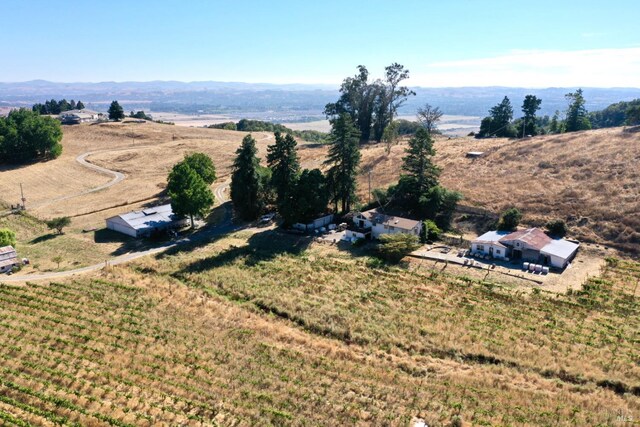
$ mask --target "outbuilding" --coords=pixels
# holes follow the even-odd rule
[[[12,270],[16,266],[20,265],[20,261],[17,256],[17,252],[13,246],[5,246],[0,248],[0,273],[4,273]]]
[[[167,204],[138,211],[134,211],[108,218],[106,221],[107,228],[136,238],[141,237],[147,237],[159,231],[181,227],[186,223],[186,219],[179,219],[174,215],[170,204]]]

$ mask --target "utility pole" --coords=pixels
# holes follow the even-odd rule
[[[26,200],[24,196],[23,190],[23,186],[21,182],[20,184],[21,196],[22,206],[22,210],[26,210],[26,208],[25,204]]]
[[[369,170],[368,173],[368,204],[372,203],[371,202],[371,170]]]
[[[525,136],[525,129],[526,121],[526,117],[527,116],[523,117],[523,125],[522,138],[526,137]]]

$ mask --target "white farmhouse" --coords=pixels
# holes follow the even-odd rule
[[[347,239],[372,237],[377,239],[383,234],[397,234],[401,233],[419,236],[422,228],[422,222],[401,217],[385,214],[379,209],[373,209],[366,211],[357,213],[353,218],[353,225],[348,228],[346,235]]]
[[[180,227],[186,223],[186,219],[179,219],[174,215],[170,204],[159,206],[138,211],[134,211],[108,218],[106,221],[107,228],[133,237],[147,237],[156,232],[168,229]]]
[[[58,117],[60,121],[64,124],[78,124],[88,122],[95,122],[100,118],[101,114],[87,109],[80,110],[69,110],[61,113]]]
[[[518,260],[527,261],[562,269],[566,267],[575,256],[579,247],[579,243],[574,242],[563,239],[553,239],[537,227],[512,232],[490,231],[480,236],[471,243],[471,252],[475,255],[487,255],[493,258],[507,260]]]

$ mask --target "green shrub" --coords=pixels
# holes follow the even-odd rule
[[[565,221],[558,219],[547,222],[546,226],[547,232],[549,235],[560,238],[565,236],[568,231]]]
[[[503,231],[515,231],[522,218],[521,212],[516,208],[511,208],[503,213],[498,224],[498,230]]]
[[[14,246],[15,248],[16,242],[16,238],[15,234],[12,230],[4,228],[3,228],[1,229],[0,230],[0,247],[7,246]]]
[[[421,242],[426,243],[427,241],[432,242],[438,240],[442,234],[442,230],[438,227],[434,221],[430,220],[424,220],[421,235]]]
[[[417,237],[413,235],[400,233],[401,234],[384,234],[380,236],[381,243],[378,248],[378,252],[381,257],[387,261],[394,263],[399,262],[402,258],[420,247],[420,245]]]

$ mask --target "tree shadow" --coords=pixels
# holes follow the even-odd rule
[[[176,273],[176,276],[191,273],[196,273],[231,264],[242,260],[245,266],[253,266],[261,262],[271,260],[282,254],[298,255],[305,251],[313,241],[312,236],[291,235],[277,229],[272,230],[267,230],[253,234],[248,240],[246,245],[238,247],[234,246],[218,254],[192,262]]]
[[[60,234],[54,233],[50,233],[34,238],[28,243],[32,244],[36,244],[44,242],[55,238],[59,236],[60,236]]]
[[[120,243],[119,247],[109,254],[113,256],[117,256],[136,251],[140,251],[152,248],[152,247],[157,246],[158,240],[154,239],[137,239],[115,231],[105,228],[94,231],[94,242],[100,244],[105,244]]]

